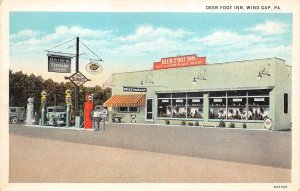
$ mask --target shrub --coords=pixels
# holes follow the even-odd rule
[[[189,126],[193,126],[193,123],[191,122],[188,123]]]
[[[183,119],[181,122],[181,125],[186,125],[186,123]]]
[[[242,126],[243,128],[247,128],[247,126],[244,122]]]
[[[165,122],[165,124],[169,125],[170,124],[170,120],[166,119]]]
[[[231,128],[235,128],[235,123],[231,122],[229,126]]]
[[[199,126],[199,122],[197,120],[195,123],[195,126]]]
[[[220,121],[219,126],[220,127],[226,127],[225,122],[224,121]]]

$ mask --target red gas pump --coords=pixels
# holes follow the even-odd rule
[[[93,104],[91,98],[92,100],[92,96],[88,94],[87,96],[86,94],[86,101],[84,105],[84,128],[90,129],[92,128],[92,124],[91,113],[93,109]]]

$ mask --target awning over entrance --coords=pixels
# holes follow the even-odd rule
[[[104,106],[109,107],[124,107],[128,106],[133,107],[138,107],[145,106],[145,94],[134,94],[130,95],[115,95],[108,99],[104,104]]]

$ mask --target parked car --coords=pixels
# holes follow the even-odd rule
[[[47,111],[46,115],[47,121],[47,125],[54,126],[59,126],[66,125],[66,108],[63,106],[49,106],[48,108],[47,106]]]
[[[25,108],[23,107],[9,107],[9,123],[15,124],[18,123],[23,122],[25,119]]]

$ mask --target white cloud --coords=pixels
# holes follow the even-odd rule
[[[189,35],[193,34],[193,33],[186,31],[182,29],[175,30],[175,31],[168,28],[161,27],[153,28],[152,26],[148,25],[145,25],[138,27],[133,34],[126,36],[122,36],[116,39],[123,42],[134,41],[132,42],[139,41],[149,41],[154,40],[158,38],[172,39],[177,38],[183,38]]]
[[[18,33],[10,35],[10,40],[12,41],[16,41],[25,40],[29,38],[35,38],[43,34],[41,31],[36,31],[28,29],[20,31]]]
[[[228,30],[224,31],[216,31],[206,36],[201,36],[198,34],[181,29],[174,29],[163,27],[155,27],[148,25],[142,25],[128,35],[120,35],[118,31],[86,28],[78,26],[59,26],[51,33],[47,33],[40,31],[28,30],[24,30],[10,36],[10,55],[14,68],[20,63],[24,63],[23,67],[31,68],[30,63],[34,63],[43,66],[45,73],[47,69],[46,65],[47,61],[45,50],[55,45],[60,44],[77,36],[92,50],[104,60],[103,67],[106,72],[111,73],[107,69],[114,67],[120,70],[113,72],[130,71],[134,68],[142,69],[151,67],[152,63],[163,57],[197,53],[200,56],[207,56],[209,63],[259,58],[276,56],[288,60],[291,56],[291,45],[289,40],[286,40],[287,36],[282,35],[272,36],[266,36],[259,33],[252,34]],[[84,46],[80,46],[80,51],[89,52]],[[58,48],[60,50],[69,47],[70,43]],[[75,51],[75,46],[67,50]],[[25,57],[28,62],[23,62]],[[72,44],[75,45],[75,39]],[[85,62],[81,62],[83,66]],[[24,65],[28,63],[28,67]]]
[[[244,30],[247,31],[258,32],[264,35],[271,35],[282,34],[286,33],[290,30],[289,28],[290,26],[288,24],[280,22],[271,21],[267,21],[267,22],[255,25],[254,27],[248,28]]]
[[[193,39],[193,40],[198,42],[207,46],[223,46],[230,45],[245,44],[261,42],[263,40],[261,37],[254,35],[242,35],[238,33],[229,31],[215,31],[214,33],[205,37],[196,39],[198,38]]]
[[[72,27],[64,26],[58,26],[53,33],[47,34],[43,33],[39,31],[35,31],[27,29],[19,32],[17,34],[13,34],[10,36],[11,44],[21,44],[30,45],[32,42],[35,46],[37,44],[50,46],[54,44],[56,44],[56,42],[63,42],[67,40],[69,40],[78,36],[85,39],[95,39],[93,40],[103,39],[107,38],[111,36],[112,32],[111,30],[95,30],[91,29],[83,28],[79,26],[70,26]]]

